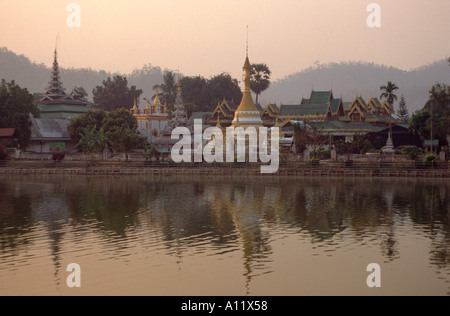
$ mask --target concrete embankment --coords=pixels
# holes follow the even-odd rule
[[[11,175],[162,175],[166,176],[185,175],[193,175],[245,177],[278,177],[282,176],[293,177],[311,176],[326,177],[402,177],[425,178],[450,178],[450,169],[433,169],[429,168],[425,169],[367,168],[294,168],[281,167],[276,173],[270,174],[262,174],[259,168],[252,167],[246,168],[223,168],[203,167],[194,168],[164,167],[124,167],[108,168],[96,167],[78,168],[30,168],[6,167],[0,168],[0,175],[4,176]]]

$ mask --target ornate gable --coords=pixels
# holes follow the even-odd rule
[[[350,107],[349,113],[348,114],[349,118],[353,121],[365,121],[367,114],[367,106],[362,97],[356,97],[353,101]]]

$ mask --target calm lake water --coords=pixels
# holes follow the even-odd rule
[[[3,177],[0,182],[0,295],[258,295],[450,295],[450,180],[348,178],[248,179],[125,176],[121,177],[77,176]],[[81,269],[81,288],[69,288],[66,281],[70,273],[66,270],[69,263],[77,263]],[[366,270],[370,263],[380,264],[381,288],[369,288],[366,281],[371,272]]]

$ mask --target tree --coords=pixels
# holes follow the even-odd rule
[[[107,133],[115,127],[119,126],[120,127],[125,127],[131,130],[137,130],[138,125],[137,120],[127,109],[122,108],[114,111],[109,112],[105,117],[103,123],[104,128],[106,133]]]
[[[294,124],[294,143],[296,148],[296,152],[300,152],[302,153],[307,149],[309,142],[308,134],[307,133],[309,128],[308,124],[307,126],[304,122],[299,122]]]
[[[109,147],[110,140],[105,136],[103,127],[97,130],[97,126],[94,125],[91,129],[86,129],[88,128],[83,127],[79,135],[80,139],[74,148],[81,149],[89,155],[94,152],[101,152],[105,149]]]
[[[399,89],[398,86],[390,81],[388,81],[387,85],[380,86],[380,90],[383,91],[380,96],[381,99],[386,99],[389,105],[389,136],[392,140],[392,126],[391,117],[393,113],[395,113],[393,105],[396,100],[397,100],[397,96],[394,93],[394,91]]]
[[[143,149],[147,142],[147,138],[143,136],[137,135],[136,131],[126,126],[113,126],[106,134],[110,141],[111,148],[117,152],[125,153],[126,161],[128,161],[129,154],[132,150],[137,149]]]
[[[188,118],[190,118],[193,113],[197,110],[197,105],[194,103],[190,102],[184,103],[184,104],[186,112]]]
[[[387,85],[384,85],[380,87],[380,90],[383,91],[380,96],[381,99],[386,99],[386,100],[390,106],[391,110],[391,114],[395,112],[393,106],[394,102],[397,100],[397,96],[394,93],[394,91],[399,89],[398,86],[390,81],[388,81]]]
[[[19,139],[19,144],[21,148],[25,148],[28,144],[31,136],[31,132],[29,124],[29,116],[30,112],[34,117],[40,117],[40,110],[34,103],[34,97],[26,88],[22,88],[15,83],[15,81],[7,82],[3,79],[2,79],[0,87],[0,128],[16,128]]]
[[[82,137],[81,134],[85,132],[86,130],[91,131],[94,126],[98,132],[103,126],[103,123],[107,115],[107,112],[101,109],[93,110],[92,109],[87,112],[81,115],[73,117],[69,123],[67,127],[71,138],[75,140],[78,143]],[[80,145],[78,149],[83,152],[85,148],[81,145]]]
[[[163,84],[158,84],[153,86],[153,90],[158,90],[158,94],[159,98],[162,103],[166,102],[166,103],[170,113],[173,109],[173,105],[175,101],[177,93],[177,89],[176,74],[171,71],[165,71],[163,77]]]
[[[144,146],[145,152],[144,156],[146,161],[150,161],[154,158],[158,161],[159,161],[161,157],[161,153],[158,151],[154,145],[146,145]]]
[[[365,153],[374,147],[368,138],[364,134],[357,130],[353,135],[352,140],[348,142],[343,140],[338,141],[334,144],[336,148],[336,152],[341,155],[345,155],[348,162],[350,159],[352,154],[363,154]],[[384,142],[382,146],[386,143]]]
[[[430,110],[433,114],[433,138],[438,138],[441,145],[447,144],[447,135],[450,135],[450,87],[445,84],[437,83],[429,91],[431,99],[425,106],[425,108]],[[430,119],[429,125],[431,125],[431,121]]]
[[[181,79],[182,95],[185,105],[190,103],[196,105],[195,110],[198,111],[207,112],[211,111],[216,107],[217,103],[225,99],[225,100],[239,102],[243,95],[237,80],[232,78],[228,73],[223,73],[212,77],[208,80],[200,76],[190,77],[184,77]]]
[[[93,91],[93,98],[96,109],[102,109],[108,111],[115,110],[121,108],[125,108],[129,109],[133,106],[135,99],[138,105],[139,103],[139,99],[143,91],[141,89],[137,89],[135,85],[128,88],[128,82],[126,76],[115,75],[112,80],[110,76],[102,82],[102,86],[97,86]]]
[[[310,147],[312,148],[314,159],[315,155],[320,148],[329,143],[329,136],[325,134],[316,127],[315,126],[311,126],[304,122],[294,124],[294,141],[296,148],[297,152],[303,152]]]
[[[210,109],[212,109],[216,106],[218,102],[222,101],[223,99],[236,102],[240,102],[242,98],[243,94],[240,88],[237,80],[232,78],[230,74],[226,73],[222,73],[213,77],[208,81],[206,89],[207,93],[207,98]]]
[[[117,152],[125,153],[126,157],[126,161],[128,161],[128,155],[132,150],[144,148],[144,146],[147,142],[147,138],[143,136],[138,135],[136,131],[138,126],[136,118],[126,109],[119,109],[108,113],[104,121],[103,126],[105,130],[105,134],[108,138],[112,149]]]
[[[4,146],[0,146],[0,164],[3,161],[8,159],[8,153],[6,152],[6,148]]]
[[[431,112],[429,109],[425,108],[420,111],[416,111],[411,117],[409,121],[409,127],[410,131],[416,135],[418,135],[423,139],[421,140],[429,139],[430,137],[430,131],[428,127],[428,123],[431,119]]]
[[[352,143],[354,149],[354,153],[359,154],[365,153],[372,148],[372,145],[365,135],[359,131],[356,131],[353,136]]]
[[[143,148],[147,141],[146,137],[138,135],[136,131],[138,126],[136,118],[127,110],[123,108],[108,112],[101,110],[91,110],[86,113],[72,119],[68,127],[71,137],[78,140],[77,150],[88,153],[102,150],[108,147],[117,152],[125,153],[127,161],[130,152],[135,149]]]
[[[258,103],[258,98],[261,93],[267,89],[270,85],[270,80],[271,72],[269,68],[266,64],[254,64],[252,65],[251,74],[251,82],[250,87],[252,91],[256,94],[256,103]]]
[[[437,113],[442,116],[450,116],[450,86],[445,85],[447,84],[436,83],[429,91],[431,98],[432,103],[433,101],[433,113]],[[430,109],[431,103],[425,105],[425,107]]]
[[[399,106],[397,115],[399,120],[402,124],[408,124],[409,120],[409,113],[404,96],[402,95],[399,102]]]
[[[208,80],[201,76],[197,76],[193,77],[186,76],[181,79],[181,83],[182,97],[184,102],[194,104],[196,105],[196,110],[204,112],[210,111],[210,107],[208,103],[207,86]]]

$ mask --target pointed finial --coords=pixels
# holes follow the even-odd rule
[[[248,58],[248,50],[249,46],[248,41],[248,26],[247,24],[247,28],[246,41],[246,55]]]
[[[55,55],[56,57],[56,53],[57,49],[60,36],[59,32],[56,37],[55,44]]]
[[[158,88],[156,88],[156,92],[155,97],[153,103],[154,104],[160,104],[159,96],[159,92]]]

